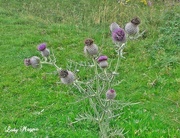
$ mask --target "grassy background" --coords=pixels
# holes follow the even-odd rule
[[[47,0],[0,0],[0,47],[1,51],[0,58],[1,64],[0,73],[0,137],[4,138],[9,137],[15,137],[20,138],[26,137],[73,138],[85,137],[92,138],[98,137],[98,127],[90,122],[81,122],[72,126],[68,125],[79,113],[87,110],[88,106],[86,101],[72,105],[80,96],[77,91],[66,86],[62,85],[57,85],[58,77],[53,67],[47,66],[39,70],[25,67],[23,63],[24,58],[30,57],[34,55],[41,56],[36,49],[37,45],[43,42],[47,43],[48,47],[52,48],[57,58],[57,64],[64,68],[67,66],[67,60],[72,60],[77,62],[89,60],[84,57],[83,50],[84,45],[83,42],[85,38],[93,38],[99,47],[101,52],[108,55],[110,59],[116,59],[109,29],[109,25],[115,21],[122,27],[134,16],[139,16],[141,20],[140,31],[147,30],[146,35],[138,40],[130,41],[125,51],[125,57],[127,58],[122,60],[119,70],[120,74],[117,79],[124,80],[122,84],[115,88],[117,92],[117,99],[127,101],[136,102],[140,102],[140,105],[131,106],[124,109],[124,114],[111,122],[111,126],[117,126],[125,129],[126,137],[132,138],[136,137],[157,138],[173,137],[178,138],[180,134],[180,69],[179,65],[180,59],[180,44],[179,35],[180,26],[179,3],[171,1],[153,1],[153,7],[146,6],[139,2],[129,2],[128,5],[119,5],[116,0],[102,0],[104,1],[96,0],[55,0],[51,1]],[[27,132],[9,133],[5,132],[8,126],[19,129],[26,125],[29,128],[38,128],[39,130],[33,133]],[[88,71],[82,71],[81,75],[88,77]]]

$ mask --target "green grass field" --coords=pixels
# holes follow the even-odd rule
[[[172,0],[167,0],[163,2],[160,0],[154,0],[151,7],[145,5],[137,0],[126,5],[121,5],[115,0],[33,0],[0,0],[0,64],[0,138],[98,138],[98,126],[88,121],[80,122],[73,125],[68,125],[80,113],[88,110],[88,101],[83,101],[72,105],[81,95],[75,89],[65,85],[56,83],[59,79],[54,67],[46,65],[41,69],[36,69],[25,67],[23,62],[25,58],[33,56],[40,56],[37,47],[40,43],[47,42],[49,48],[53,50],[57,60],[57,64],[63,68],[66,68],[69,60],[77,62],[89,60],[85,58],[83,51],[84,43],[85,38],[93,38],[95,42],[99,47],[102,53],[107,54],[110,60],[116,58],[110,33],[109,26],[112,22],[117,22],[122,27],[136,15],[141,19],[140,31],[146,30],[146,34],[141,38],[137,40],[129,41],[124,54],[126,58],[121,60],[118,79],[123,81],[119,86],[115,88],[117,92],[117,99],[130,102],[139,102],[139,104],[124,108],[122,116],[112,120],[111,124],[112,128],[116,126],[124,129],[125,137],[130,138],[180,138],[180,14],[179,3]],[[80,74],[84,80],[91,71],[83,70]]]

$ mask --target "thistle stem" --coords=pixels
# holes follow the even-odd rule
[[[96,107],[96,105],[93,101],[92,98],[89,98],[89,100],[90,104],[93,109],[95,114],[96,114],[96,116],[98,119],[99,121],[100,117],[99,113]]]
[[[110,78],[109,79],[107,73],[106,69],[104,69],[104,73],[106,77],[106,79],[108,82],[108,89],[111,87]]]
[[[45,62],[41,62],[41,64],[46,64],[55,66],[57,69],[61,70],[61,68],[57,66],[55,62],[51,62],[43,61]]]
[[[126,43],[124,43],[120,46],[119,47],[117,51],[118,55],[117,63],[116,64],[115,71],[114,72],[116,73],[118,69],[120,60],[120,57],[124,57],[122,55],[124,47],[125,47]]]
[[[79,84],[74,82],[73,84],[76,86],[81,93],[85,93],[87,91],[80,86],[82,85],[79,85]]]
[[[95,72],[96,82],[96,89],[97,91],[95,92],[99,93],[100,92],[99,85],[99,79],[98,75],[99,77],[98,73],[97,64],[94,58],[92,58],[95,68]]]
[[[108,119],[107,121],[106,119],[106,115],[108,108],[108,103],[106,102],[105,106],[105,110],[103,110],[103,112],[99,121],[100,135],[102,138],[108,138],[109,123]]]
[[[128,36],[130,37],[128,38],[134,40],[139,38],[139,37],[143,36],[143,34],[147,31],[145,30],[139,34],[135,35],[137,36],[132,37]]]
[[[99,123],[100,133],[101,138],[108,138],[107,130],[104,123]]]

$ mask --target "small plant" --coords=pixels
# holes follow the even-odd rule
[[[115,111],[120,111],[126,106],[132,105],[137,103],[124,103],[120,101],[115,99],[119,92],[115,90],[115,86],[118,86],[122,81],[116,79],[118,72],[120,62],[120,58],[124,58],[123,54],[123,50],[126,46],[129,39],[135,39],[141,36],[143,34],[139,34],[139,30],[138,26],[140,22],[139,18],[133,18],[131,22],[126,25],[125,30],[119,27],[119,25],[115,22],[110,25],[110,29],[112,34],[112,40],[115,45],[115,48],[117,55],[115,66],[109,65],[108,55],[99,55],[98,47],[91,38],[87,38],[84,43],[85,44],[84,48],[84,52],[87,57],[91,59],[91,64],[80,64],[76,62],[71,62],[80,68],[82,67],[88,69],[92,69],[95,73],[91,74],[87,80],[81,80],[79,76],[72,71],[72,65],[69,69],[63,69],[56,65],[56,59],[52,51],[50,51],[45,43],[40,44],[37,48],[40,51],[43,58],[41,61],[39,57],[34,56],[30,58],[24,59],[24,64],[27,66],[31,66],[35,68],[42,68],[43,64],[47,64],[55,66],[59,75],[61,83],[75,87],[81,94],[82,98],[76,102],[81,101],[85,99],[88,99],[91,112],[86,112],[78,115],[74,122],[69,123],[72,125],[80,121],[89,120],[98,125],[99,129],[99,136],[102,138],[114,137],[115,136],[124,137],[123,129],[119,129],[111,128],[110,121],[114,118],[119,117],[122,113],[120,112],[116,114]]]

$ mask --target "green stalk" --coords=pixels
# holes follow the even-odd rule
[[[98,74],[97,63],[93,57],[92,59],[95,67],[95,71],[96,83],[96,89],[97,91],[95,92],[99,93],[100,92],[99,85],[99,79]]]

